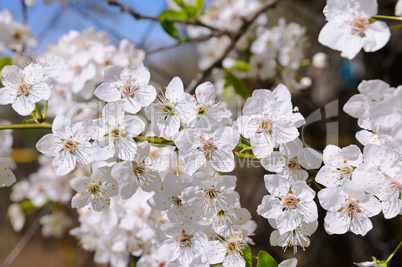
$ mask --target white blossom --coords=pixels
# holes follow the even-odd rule
[[[150,78],[150,74],[147,68],[141,63],[132,68],[124,68],[114,65],[106,67],[105,72],[105,82],[100,85],[94,92],[95,96],[107,102],[117,101],[123,98],[124,102],[124,111],[135,114],[143,107],[150,105],[156,99],[156,92],[154,86],[148,85]]]
[[[4,105],[11,104],[14,110],[19,114],[25,116],[30,114],[35,108],[35,104],[41,100],[48,100],[51,92],[49,86],[44,79],[44,74],[42,70],[31,65],[23,69],[13,65],[11,66],[5,66],[0,74],[3,76],[2,83],[6,87],[0,88],[0,104]]]
[[[321,31],[318,38],[319,42],[335,50],[342,51],[341,56],[350,59],[354,58],[362,48],[367,52],[377,51],[386,45],[390,37],[390,31],[386,23],[372,19],[370,18],[377,14],[377,0],[328,0],[326,9],[326,18],[328,22]]]
[[[272,91],[264,89],[254,90],[252,96],[248,98],[243,110],[244,115],[238,118],[237,123],[238,132],[246,138],[250,138],[251,147],[255,156],[262,158],[267,156],[272,153],[273,149],[284,143],[294,140],[299,134],[292,118],[292,106],[290,93],[284,85],[280,84]]]
[[[92,208],[96,211],[102,211],[108,209],[110,205],[111,196],[112,197],[118,194],[118,190],[117,181],[113,179],[110,175],[107,170],[103,169],[99,169],[94,171],[90,177],[83,176],[74,178],[70,182],[71,187],[76,191],[77,191],[76,195],[72,198],[72,208],[80,208],[91,205]]]
[[[265,175],[264,178],[266,187],[271,195],[266,195],[257,209],[257,213],[267,219],[274,219],[280,235],[295,229],[303,222],[310,223],[318,219],[317,207],[313,200],[315,196],[315,192],[303,181],[299,181],[292,183],[289,180],[282,176],[276,175]]]

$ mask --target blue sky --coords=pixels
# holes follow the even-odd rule
[[[154,49],[174,42],[174,40],[168,36],[157,22],[146,20],[141,20],[137,21],[130,15],[126,13],[122,13],[118,7],[114,7],[108,6],[103,0],[70,0],[70,6],[64,6],[57,1],[48,5],[44,5],[42,0],[37,0],[36,4],[27,7],[28,20],[28,24],[32,29],[34,35],[37,39],[39,44],[35,51],[40,53],[46,50],[48,45],[56,43],[59,38],[70,30],[76,30],[81,31],[91,26],[99,30],[107,31],[110,39],[113,44],[118,45],[120,39],[125,38],[146,50]],[[166,7],[166,0],[144,0],[128,1],[120,0],[120,2],[129,6],[142,15],[156,16],[162,12]],[[4,0],[0,2],[0,10],[7,9],[12,13],[14,19],[22,23],[22,5],[20,0],[14,0],[6,1]]]

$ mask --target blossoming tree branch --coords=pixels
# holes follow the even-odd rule
[[[261,266],[297,266],[297,258],[291,258],[279,263],[266,251],[251,255],[252,238],[257,226],[249,211],[240,205],[240,195],[235,190],[238,177],[232,174],[238,160],[257,160],[269,173],[262,177],[267,192],[256,211],[274,228],[268,242],[273,246],[292,247],[294,254],[311,246],[310,237],[321,223],[327,233],[339,235],[349,232],[364,236],[373,228],[371,217],[381,214],[387,220],[402,214],[402,106],[402,86],[394,88],[381,80],[363,80],[358,86],[359,94],[352,96],[342,110],[356,119],[361,130],[356,133],[356,138],[364,148],[353,144],[342,148],[329,143],[321,154],[304,144],[300,137],[300,128],[306,123],[303,111],[292,105],[292,94],[311,85],[311,78],[299,76],[305,62],[306,29],[300,25],[279,19],[277,26],[268,27],[266,11],[274,7],[277,1],[236,1],[168,0],[168,9],[156,17],[143,15],[119,1],[105,0],[109,5],[131,15],[137,20],[156,20],[177,43],[145,53],[123,38],[118,47],[111,44],[106,34],[90,28],[82,32],[72,31],[63,36],[42,55],[32,56],[24,53],[27,47],[34,46],[36,42],[28,26],[19,24],[6,9],[0,12],[0,25],[2,32],[0,51],[11,51],[14,58],[4,57],[0,60],[2,83],[0,90],[0,105],[8,105],[21,116],[30,116],[19,124],[0,121],[0,183],[3,188],[13,186],[8,214],[15,230],[21,230],[29,213],[47,206],[53,207],[39,219],[43,235],[60,237],[66,232],[78,238],[83,249],[95,252],[94,262],[126,267],[135,259],[136,266],[239,266]],[[397,3],[394,16],[377,15],[377,0],[327,0],[323,18],[327,20],[318,37],[319,43],[340,52],[340,56],[353,60],[359,53],[377,51],[387,44],[393,30],[402,25],[388,26],[387,21],[402,21],[402,0]],[[185,88],[180,76],[173,77],[165,87],[155,88],[148,68],[142,63],[147,55],[174,48],[192,41],[198,50],[200,71]],[[16,165],[11,157],[13,129],[29,134],[28,129],[47,129],[48,133],[37,140],[36,147],[41,154],[38,170],[26,179],[14,175]],[[386,266],[402,245],[402,240],[387,259],[372,259],[355,265],[362,266]],[[72,219],[65,213],[67,204],[78,210],[79,226],[72,229]],[[269,82],[273,87],[250,90],[244,79]],[[236,99],[243,100],[241,115],[235,117],[232,105]],[[325,54],[319,53],[311,61],[317,68],[325,63]],[[324,219],[319,217],[318,209],[326,212]],[[178,27],[185,27],[188,36],[184,36]],[[25,1],[26,9],[36,1]]]

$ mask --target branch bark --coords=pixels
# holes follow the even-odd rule
[[[123,12],[126,12],[133,16],[136,20],[144,19],[149,20],[156,21],[160,21],[159,17],[155,17],[143,15],[140,14],[131,8],[121,3],[114,0],[105,0],[108,4],[112,6],[116,6],[120,7]],[[208,25],[198,20],[188,20],[170,19],[170,21],[177,23],[179,23],[185,25],[191,25],[200,26],[211,30],[212,31],[222,31],[210,25]]]
[[[224,31],[221,31],[217,32],[212,32],[211,34],[205,35],[198,37],[194,38],[190,38],[188,42],[185,42],[188,43],[193,43],[202,42],[208,40],[213,37],[219,37],[227,34],[228,33]],[[156,53],[175,48],[185,43],[181,42],[178,42],[176,43],[160,47],[146,52],[146,56]]]
[[[195,78],[188,85],[185,90],[186,92],[191,93],[199,83],[203,81],[212,71],[213,69],[222,65],[222,62],[234,47],[236,43],[240,38],[257,18],[261,14],[276,4],[277,0],[267,0],[266,3],[249,18],[245,20],[243,24],[232,36],[230,43],[224,52],[211,66],[197,74]]]

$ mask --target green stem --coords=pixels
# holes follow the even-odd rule
[[[398,25],[390,26],[389,29],[395,29],[402,28],[402,24]]]
[[[389,16],[379,15],[375,15],[371,17],[376,18],[387,19],[394,20],[401,20],[402,22],[402,17]]]
[[[80,97],[81,95],[79,93],[75,95],[72,99],[72,101],[77,101]]]
[[[255,155],[250,153],[246,153],[234,152],[235,155],[240,158],[249,159],[258,159]]]
[[[180,175],[179,166],[179,151],[177,148],[176,153],[176,175],[178,176]]]
[[[47,122],[41,122],[43,123],[33,124],[18,124],[0,125],[0,130],[11,129],[50,129],[52,128],[52,124]],[[164,138],[154,137],[138,136],[134,138],[137,141],[147,141],[153,144],[170,145],[174,145],[174,142],[166,139]],[[251,159],[258,159],[254,154],[250,153],[246,153],[234,152],[235,154],[238,158]]]
[[[245,148],[239,151],[241,152],[238,153],[243,153],[247,151],[251,151],[253,149],[250,147],[246,147],[248,148]]]
[[[153,144],[171,145],[174,145],[174,142],[166,139],[164,138],[154,137],[138,136],[134,138],[137,141],[147,141]]]
[[[44,122],[44,118],[43,117],[39,106],[37,102],[35,105],[35,109],[34,110],[31,114],[31,115],[35,120],[36,122],[40,123]]]
[[[320,190],[322,190],[321,185],[320,187],[316,181],[313,181],[314,185]]]
[[[48,107],[48,100],[46,100],[45,107],[43,114],[43,120],[47,119],[46,118]]]
[[[213,176],[214,178],[215,176],[217,171],[215,170],[214,169]]]
[[[41,123],[35,124],[16,124],[0,125],[0,130],[13,129],[50,129],[52,128],[52,124],[45,122]]]
[[[388,263],[399,249],[402,245],[402,241],[401,241],[392,253],[388,258],[386,261],[386,263]]]

